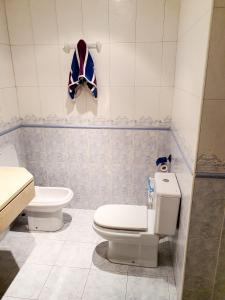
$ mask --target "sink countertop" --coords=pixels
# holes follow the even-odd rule
[[[29,184],[33,181],[33,175],[28,172],[25,168],[19,167],[0,167],[0,211],[12,200]]]

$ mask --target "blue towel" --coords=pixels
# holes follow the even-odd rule
[[[97,84],[93,60],[90,53],[84,40],[79,40],[76,49],[74,53],[72,62],[71,66],[71,70],[69,76],[68,91],[71,98],[72,99],[76,98],[76,95],[80,87],[85,83],[86,83],[92,94],[96,99],[97,97]]]

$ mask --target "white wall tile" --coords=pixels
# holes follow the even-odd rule
[[[131,43],[120,43],[116,44],[111,44],[110,53],[110,85],[129,86],[134,85],[135,70],[134,65],[135,67],[135,44]]]
[[[58,42],[58,34],[56,17],[56,13],[55,0],[30,0],[32,23],[34,36],[34,40],[35,44],[57,44]]]
[[[97,79],[97,84],[101,86],[107,86],[109,83],[109,66],[110,52],[110,48],[109,44],[103,44],[101,52],[99,54],[97,51],[93,50],[91,50],[91,54],[93,58],[95,66],[95,70]]]
[[[166,0],[165,9],[164,31],[163,40],[166,41],[175,41],[177,40],[178,26],[179,16],[180,0]]]
[[[173,103],[173,116],[172,114],[173,123],[178,131],[178,135],[182,138],[182,148],[189,157],[191,161],[195,159],[197,149],[197,145],[199,128],[200,119],[201,103],[202,100],[201,97],[193,95],[181,90],[175,89]]]
[[[135,77],[136,75],[135,84],[138,86],[159,86],[160,84],[162,56],[162,43],[137,43],[136,46],[136,68]]]
[[[19,116],[18,110],[18,106],[17,99],[16,91],[15,87],[9,87],[11,88],[6,88],[2,89],[2,100],[3,108],[2,106],[3,116],[3,121],[8,122],[12,120],[14,118]]]
[[[37,85],[37,81],[36,68],[35,60],[34,47],[32,46],[12,46],[11,48],[12,52],[12,56],[14,64],[14,68],[16,83],[17,86],[33,86]]]
[[[0,43],[9,44],[9,40],[7,24],[6,15],[5,6],[5,2],[4,0],[0,0]]]
[[[223,0],[215,0],[214,2],[214,6],[217,7],[225,7],[225,1]]]
[[[164,0],[137,0],[137,9],[136,32],[136,40],[139,42],[160,41],[162,40],[163,32],[164,7]]]
[[[162,87],[160,88],[159,105],[159,118],[160,120],[164,120],[168,118],[171,118],[172,110],[173,103],[174,89],[173,87]]]
[[[102,0],[83,0],[82,3],[83,13],[83,17],[84,35],[85,39],[90,42],[101,41],[102,43],[107,42],[109,41],[108,10],[108,1]]]
[[[38,80],[40,85],[60,85],[62,81],[61,78],[60,66],[59,59],[59,50],[58,46],[36,46],[35,49],[37,64]]]
[[[0,60],[1,64],[0,73],[0,87],[10,87],[15,85],[15,82],[14,77],[12,64],[10,47],[6,45],[0,45]]]
[[[29,0],[9,0],[5,1],[6,5],[7,16],[9,33],[10,39],[11,44],[21,45],[28,44],[32,44],[33,42],[31,19],[29,7]],[[41,16],[40,19],[41,21]]]
[[[196,23],[198,22],[203,15],[211,10],[213,4],[213,0],[200,0],[196,1],[197,0],[191,0],[187,1],[183,0],[181,1],[180,14],[179,23],[178,38],[181,39],[184,34]]]
[[[72,42],[76,43],[82,36],[82,11],[81,0],[56,0],[56,5],[57,17],[59,29],[59,40],[60,44],[63,44],[67,42]]]
[[[65,88],[61,87],[55,87],[40,87],[41,108],[43,117],[47,117],[57,115],[55,116],[63,117],[65,116],[66,102],[65,92]]]
[[[158,87],[135,87],[135,118],[138,119],[147,117],[151,117],[154,121],[159,119],[159,102],[160,88]]]
[[[27,116],[30,116],[41,117],[41,106],[39,94],[39,88],[37,87],[18,87],[17,90],[17,92],[19,107],[20,116],[23,118]]]
[[[174,82],[175,71],[176,53],[176,43],[174,42],[164,42],[163,45],[163,49],[162,66],[161,85],[164,86],[173,86]]]
[[[111,87],[109,88],[110,94],[110,114],[112,118],[124,117],[132,119],[134,118],[134,88],[132,87]]]
[[[201,95],[203,91],[204,78],[206,63],[207,52],[207,48],[209,37],[210,17],[211,13],[206,13],[199,21],[191,30],[189,30],[185,36],[185,39],[181,40],[177,45],[176,73],[175,82],[176,86],[182,89],[187,90],[192,93],[196,95]]]
[[[136,11],[136,0],[128,0],[122,1],[110,0],[109,3],[109,13],[110,35],[110,40],[113,42],[134,42],[135,40],[135,33]]]

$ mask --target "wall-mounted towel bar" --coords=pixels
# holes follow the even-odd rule
[[[102,48],[102,44],[98,41],[96,43],[92,43],[88,44],[87,45],[89,49],[96,49],[98,53],[100,52]],[[76,45],[73,43],[66,43],[63,48],[63,50],[65,53],[69,53],[71,49],[75,49]]]

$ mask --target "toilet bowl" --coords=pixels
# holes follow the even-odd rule
[[[28,217],[28,224],[29,230],[52,231],[56,231],[60,229],[63,225],[63,221],[62,208],[69,204],[73,197],[73,193],[71,189],[62,187],[43,187],[35,186],[35,193],[36,195],[26,208],[26,213]],[[15,167],[19,166],[18,157],[14,145],[8,144],[0,149],[0,166],[9,166]]]
[[[163,236],[171,236],[175,234],[180,200],[180,190],[174,173],[155,173],[155,188],[153,200],[153,208],[149,209],[147,206],[126,205],[118,204],[106,205],[99,207],[96,211],[94,216],[93,229],[104,239],[108,241],[107,258],[112,262],[116,263],[148,267],[157,267],[158,263],[158,249],[159,239]]]
[[[31,202],[30,202],[26,208],[26,213],[28,217],[28,224],[29,230],[48,231],[56,231],[63,227],[63,221],[62,208],[67,206],[73,198],[73,194],[72,190],[68,188],[58,187],[45,187],[35,186],[35,196]]]

